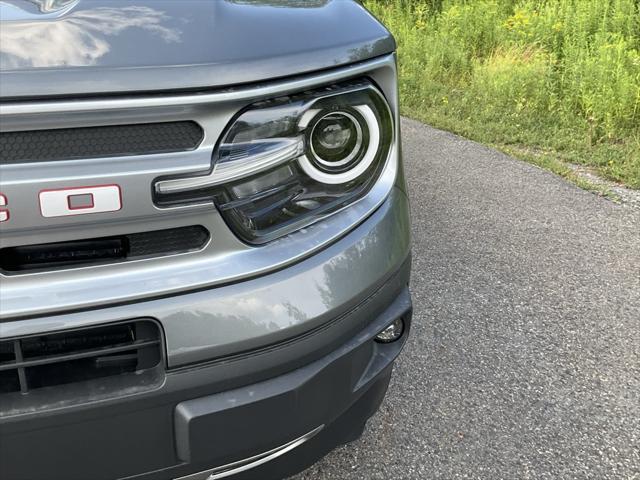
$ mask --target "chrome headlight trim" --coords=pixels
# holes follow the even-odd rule
[[[366,196],[380,178],[389,158],[388,154],[395,140],[394,118],[387,101],[376,85],[368,78],[360,78],[252,103],[241,110],[226,127],[215,148],[210,173],[196,177],[160,180],[156,185],[156,204],[162,208],[188,205],[209,200],[214,202],[230,228],[239,238],[250,244],[262,244],[324,219]],[[319,138],[314,136],[316,126],[331,114],[348,122],[325,125],[348,132],[346,150],[322,150],[337,162],[323,162],[312,146]]]

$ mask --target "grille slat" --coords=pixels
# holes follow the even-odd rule
[[[17,361],[13,363],[0,364],[0,371],[4,371],[14,369],[23,370],[27,368],[50,364],[95,357],[136,350],[146,347],[157,345],[160,343],[159,340],[150,340],[146,341],[138,341],[125,345],[118,345],[91,350],[72,354],[56,356],[38,357],[33,359]],[[20,341],[14,341],[16,350],[20,348]],[[16,359],[19,357],[16,354]]]
[[[199,146],[205,136],[201,126],[192,121],[172,122],[73,128],[6,132],[0,132],[0,164],[12,164],[126,156],[168,153],[194,150]]]
[[[24,367],[17,365],[22,362],[23,358],[21,344],[20,340],[14,340],[13,343],[14,351],[14,355],[16,362],[17,368],[14,367],[18,375],[20,389],[21,393],[26,393],[28,390],[28,386]]]

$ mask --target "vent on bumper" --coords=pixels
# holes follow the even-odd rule
[[[23,412],[90,401],[106,397],[148,389],[158,385],[162,378],[162,339],[159,327],[152,320],[139,320],[125,323],[74,330],[64,332],[10,339],[0,341],[0,417]]]
[[[10,164],[107,157],[167,153],[192,150],[198,147],[204,137],[203,127],[192,121],[171,122],[59,129],[6,132],[0,133],[0,164]]]
[[[209,239],[209,232],[203,226],[190,226],[164,230],[90,239],[23,246],[0,248],[0,269],[5,272],[14,272],[84,266],[94,264],[140,259],[195,251],[204,248]]]

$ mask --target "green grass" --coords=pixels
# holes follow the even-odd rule
[[[561,174],[568,171],[566,163],[589,165],[602,176],[640,190],[640,0],[365,0],[365,4],[394,34],[398,43],[400,86],[403,114],[492,146]]]

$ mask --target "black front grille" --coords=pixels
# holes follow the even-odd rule
[[[57,268],[65,268],[154,257],[200,250],[206,245],[210,236],[208,230],[201,226],[188,226],[164,230],[90,239],[11,247],[0,249],[0,269],[5,272],[21,272],[37,270],[49,270]]]
[[[192,121],[172,122],[75,128],[6,132],[0,133],[0,164],[9,164],[121,156],[141,155],[187,151],[197,148],[204,137],[203,127]]]
[[[54,404],[71,404],[116,395],[128,390],[144,389],[157,384],[162,367],[162,339],[159,327],[152,320],[139,320],[129,322],[5,340],[0,340],[0,417],[24,411],[31,411]]]

